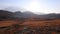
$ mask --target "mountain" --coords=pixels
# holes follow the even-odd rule
[[[13,12],[5,10],[0,10],[0,20],[3,19],[16,18],[33,18],[31,17],[35,18],[46,19],[55,19],[60,18],[60,14],[53,13],[49,14],[39,15],[33,13],[29,11],[22,12],[20,11]]]
[[[21,18],[22,16],[22,12],[18,11],[14,12],[14,17],[17,18]]]
[[[54,13],[48,14],[38,15],[33,13],[29,11],[22,12],[18,11],[17,11],[14,13],[15,17],[20,18],[20,17],[25,18],[30,18],[31,17],[43,19],[51,19],[60,18],[60,14],[56,14]]]
[[[39,15],[38,18],[45,19],[53,19],[60,18],[60,14],[50,13],[52,14],[49,14]]]
[[[5,10],[0,10],[0,19],[4,19],[15,18],[29,18],[33,16],[37,16],[31,12],[23,12],[19,11],[13,12]]]
[[[19,18],[29,18],[33,16],[37,16],[33,13],[28,11],[23,12],[19,11],[18,11],[14,12],[15,17],[14,15],[14,17]]]
[[[26,12],[23,12],[22,16],[25,18],[29,18],[33,16],[35,16],[37,15],[29,11],[24,11]]]
[[[4,10],[0,10],[0,20],[7,19],[13,18],[13,13],[9,11]]]

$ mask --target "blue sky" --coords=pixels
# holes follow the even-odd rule
[[[0,0],[0,8],[4,8],[8,6],[15,6],[20,8],[20,7],[30,11],[36,13],[41,13],[39,12],[46,13],[60,13],[60,0]]]

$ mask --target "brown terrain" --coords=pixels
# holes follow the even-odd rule
[[[54,19],[46,20],[47,19],[40,20],[42,19],[38,20],[32,19],[28,20],[30,19],[25,19],[24,23],[22,19],[22,21],[16,20],[8,20],[0,21],[0,34],[60,34],[60,19]]]

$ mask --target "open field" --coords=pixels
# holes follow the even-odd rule
[[[23,25],[34,26],[38,26],[36,27],[43,26],[53,26],[60,25],[60,19],[56,19],[54,20],[43,20],[37,21],[31,20],[33,21],[27,21],[22,24]]]
[[[0,21],[0,34],[60,34],[60,19],[56,19],[46,20],[47,19],[41,20],[27,20],[27,19],[23,22],[16,20],[10,20]]]

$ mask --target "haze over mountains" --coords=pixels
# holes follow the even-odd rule
[[[52,13],[48,14],[40,13],[36,13],[36,14],[30,11],[28,11],[24,9],[18,7],[14,7],[10,6],[11,7],[7,6],[9,7],[3,7],[5,8],[1,7],[0,12],[0,14],[3,14],[5,16],[13,17],[18,18],[29,18],[33,17],[43,19],[47,18],[45,19],[49,18],[51,19],[52,18],[60,18],[60,14]],[[1,16],[2,15],[0,15],[0,16]]]
[[[31,17],[43,19],[51,19],[60,18],[60,14],[51,13],[51,14],[38,15],[31,12],[26,11],[24,12],[19,11],[13,12],[12,12],[5,10],[0,10],[0,16],[1,18],[0,19],[4,19],[11,18],[31,18]]]

